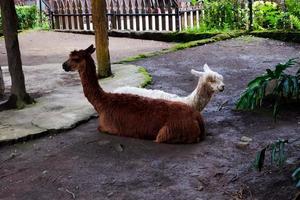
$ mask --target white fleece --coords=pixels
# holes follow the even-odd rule
[[[195,70],[192,70],[191,73],[199,77],[197,86],[191,94],[187,96],[179,96],[175,94],[168,93],[161,90],[157,90],[141,88],[126,86],[117,88],[112,92],[117,93],[122,93],[133,94],[145,97],[156,99],[162,99],[172,101],[181,102],[186,104],[198,110],[198,111],[202,111],[211,99],[214,92],[218,91],[220,87],[224,89],[223,76],[213,71],[206,65],[204,67],[204,72],[199,72]],[[208,80],[214,80],[214,82],[208,82]]]

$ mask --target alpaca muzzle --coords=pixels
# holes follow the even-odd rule
[[[62,64],[62,68],[67,72],[71,71],[69,66],[68,66],[67,62],[65,62]]]
[[[225,88],[225,86],[223,85],[218,88],[220,92],[223,92]]]

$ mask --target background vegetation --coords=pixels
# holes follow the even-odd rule
[[[23,30],[37,28],[48,29],[49,27],[48,20],[44,13],[42,16],[42,23],[40,23],[39,16],[39,11],[38,13],[37,8],[34,4],[33,6],[16,6],[16,10],[18,19],[18,26],[19,30]],[[1,36],[3,32],[2,29],[2,25],[1,14],[0,17],[0,36]]]
[[[204,13],[200,25],[200,29],[187,30],[194,32],[206,32],[240,30],[246,30],[249,26],[249,14],[248,1],[230,0],[204,0]],[[255,1],[253,4],[253,22],[254,30],[285,30],[300,31],[300,0],[285,0],[285,3],[282,5],[272,2]],[[197,1],[195,0],[192,2],[194,3]]]

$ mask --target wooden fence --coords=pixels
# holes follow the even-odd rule
[[[107,0],[107,14],[109,30],[149,31],[178,31],[183,30],[189,27],[199,27],[200,19],[202,15],[202,5],[200,4],[192,5],[186,2],[179,3],[173,0]],[[51,9],[50,14],[53,28],[63,30],[93,30],[90,2],[87,0],[53,0],[53,9]]]

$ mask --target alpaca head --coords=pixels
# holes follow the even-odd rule
[[[203,68],[204,72],[197,71],[193,69],[192,68],[191,73],[198,77],[199,77],[199,84],[204,82],[208,84],[206,85],[212,90],[210,91],[215,92],[219,91],[220,92],[224,91],[225,85],[223,82],[223,76],[220,74],[216,72],[211,70],[207,64],[205,64]]]
[[[62,66],[65,71],[74,71],[79,70],[77,71],[83,70],[84,67],[86,67],[86,59],[91,57],[91,55],[95,50],[94,46],[92,45],[90,45],[87,49],[83,50],[76,51],[76,50],[70,53],[69,58],[68,60],[64,62]]]

